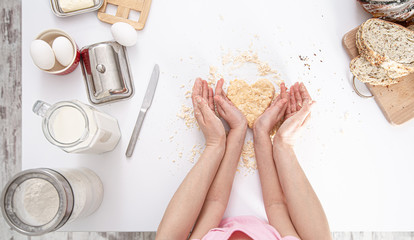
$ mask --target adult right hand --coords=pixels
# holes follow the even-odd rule
[[[192,92],[192,99],[195,117],[204,135],[206,142],[206,146],[225,146],[225,142],[226,138],[225,131],[222,123],[219,118],[215,115],[214,110],[214,102],[213,98],[214,96],[212,88],[208,87],[207,81],[197,78],[194,84]]]
[[[295,83],[290,89],[289,96],[290,94],[289,100],[285,114],[285,119],[283,123],[278,130],[274,138],[274,147],[278,144],[285,144],[290,146],[294,145],[300,132],[303,128],[310,118],[310,114],[312,109],[316,102],[312,100],[306,88],[303,83]]]

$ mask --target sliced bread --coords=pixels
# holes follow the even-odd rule
[[[407,21],[407,22],[411,21],[414,17],[414,1],[410,1],[410,5],[398,12],[392,15],[386,16],[384,19],[392,21],[402,22]]]
[[[405,76],[395,72],[388,71],[381,67],[373,65],[367,60],[364,57],[360,56],[353,59],[350,64],[350,69],[353,74],[356,78],[362,82],[371,84],[372,85],[380,85],[385,86],[394,84],[399,82],[397,78]]]
[[[373,17],[378,17],[386,20],[402,22],[404,21],[408,21],[413,18],[414,12],[414,0],[358,0],[362,6],[365,10],[373,15]]]
[[[398,74],[405,75],[414,71],[414,32],[400,25],[379,19],[374,18],[368,20],[362,24],[357,34],[357,47],[361,55],[373,65],[381,67],[388,71],[395,72]]]

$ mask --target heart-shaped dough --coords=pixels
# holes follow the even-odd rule
[[[236,80],[231,81],[227,91],[227,96],[232,103],[244,114],[248,122],[248,125],[251,129],[255,120],[265,111],[272,101],[275,93],[275,89],[273,85],[270,81],[266,79],[262,79],[256,82],[251,86],[244,81],[236,79]]]

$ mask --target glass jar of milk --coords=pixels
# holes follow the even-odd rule
[[[32,236],[41,235],[58,229],[68,223],[91,215],[99,208],[103,199],[104,190],[103,185],[100,179],[92,170],[85,168],[63,169],[56,169],[41,168],[26,170],[15,175],[6,185],[3,191],[1,201],[1,207],[3,215],[7,223],[13,228],[21,233]]]
[[[65,151],[71,153],[102,153],[112,151],[119,142],[121,135],[117,120],[113,117],[77,100],[64,101],[51,105],[42,101],[37,101],[33,107],[33,112],[42,117],[43,117],[42,129],[44,134],[48,141]]]

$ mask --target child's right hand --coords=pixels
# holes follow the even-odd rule
[[[283,123],[276,133],[274,140],[274,146],[281,144],[285,144],[292,147],[295,143],[300,131],[304,128],[303,127],[308,121],[310,117],[310,114],[315,102],[311,98],[306,88],[303,83],[295,83],[290,89],[290,96],[289,101],[285,114],[285,119]]]
[[[217,117],[214,112],[213,91],[208,85],[206,81],[199,78],[197,78],[194,84],[192,94],[192,99],[195,117],[205,137],[206,142],[206,146],[211,146],[215,147],[220,146],[225,146],[226,137],[224,128],[222,123],[218,117]]]
[[[233,129],[240,129],[246,131],[247,131],[247,121],[245,117],[240,111],[227,97],[222,88],[224,83],[224,79],[220,79],[217,83],[216,88],[214,99],[219,115],[228,123],[230,128]]]
[[[283,82],[280,86],[281,90],[280,94],[276,97],[270,105],[265,111],[265,112],[256,119],[253,125],[253,129],[254,133],[262,133],[268,135],[272,131],[274,127],[283,117],[285,113],[289,99],[289,93],[287,93],[286,88]]]

